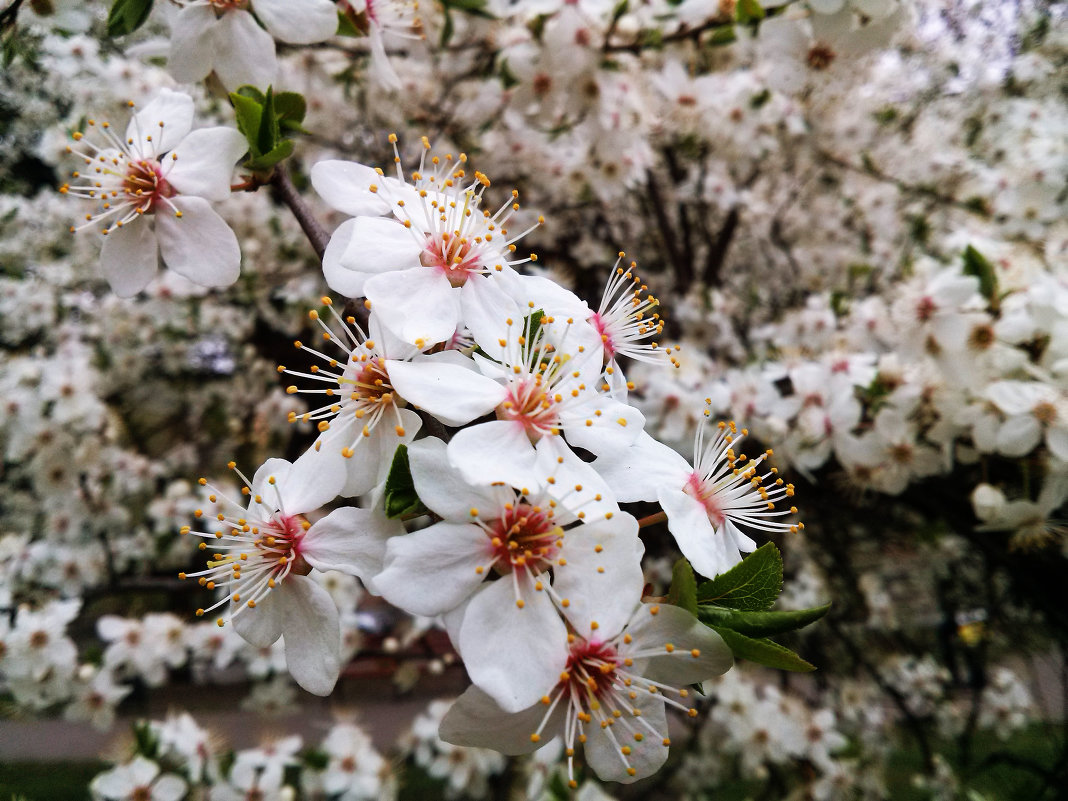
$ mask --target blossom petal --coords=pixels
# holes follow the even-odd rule
[[[490,412],[507,397],[507,390],[496,382],[470,369],[452,363],[450,359],[439,359],[429,356],[409,362],[387,361],[386,368],[392,385],[406,401],[428,412],[449,426],[461,426]]]
[[[307,691],[320,696],[327,696],[333,689],[341,670],[341,637],[338,611],[328,592],[308,576],[289,575],[279,589],[284,593],[285,608],[282,623],[287,666],[294,680]]]
[[[210,287],[224,287],[233,284],[239,276],[241,255],[236,236],[227,223],[214,211],[206,200],[192,196],[177,196],[170,201],[182,214],[181,218],[162,210],[157,216],[157,234],[164,265],[199,285]]]
[[[470,508],[483,509],[495,509],[499,506],[496,490],[487,486],[474,486],[463,480],[458,471],[449,464],[446,453],[446,444],[440,439],[429,437],[408,445],[409,464],[416,492],[425,506],[446,520],[469,520]]]
[[[349,245],[357,220],[351,219],[342,223],[332,234],[323,256],[323,267],[324,277],[330,289],[348,298],[363,297],[363,288],[367,275],[343,267],[340,263],[341,255]]]
[[[536,452],[529,440],[522,425],[516,422],[495,420],[479,424],[459,431],[448,444],[447,453],[450,463],[460,471],[466,481],[471,483],[502,482],[518,488],[535,488],[541,484],[536,471],[537,459]]]
[[[453,609],[474,592],[484,580],[493,557],[488,535],[477,525],[445,522],[440,522],[425,529],[388,540],[383,571],[374,578],[375,587],[389,602],[411,614],[435,616]]]
[[[640,692],[632,710],[622,709],[623,716],[616,725],[603,728],[597,725],[586,726],[587,738],[583,747],[586,762],[602,781],[613,781],[625,784],[634,782],[653,774],[664,764],[668,755],[668,747],[663,744],[668,732],[664,703],[659,697]],[[640,714],[642,724],[631,727],[636,731],[641,732],[645,735],[640,742],[626,734],[625,724],[635,711]],[[627,747],[629,753],[623,758],[622,747]],[[649,728],[656,732],[660,736],[649,736]]]
[[[194,106],[192,98],[187,94],[162,88],[153,100],[131,118],[126,131],[126,141],[133,140],[130,149],[145,158],[153,158],[174,148],[191,131],[194,114]]]
[[[699,683],[713,676],[727,672],[733,666],[733,654],[717,633],[703,624],[689,612],[679,607],[662,603],[658,604],[642,604],[635,612],[627,628],[632,640],[629,644],[621,646],[620,654],[661,651],[663,655],[650,657],[642,675],[652,680],[678,687]],[[667,644],[673,645],[670,653],[666,648]]]
[[[683,457],[669,447],[660,443],[643,431],[632,446],[619,457],[601,458],[594,461],[593,466],[616,494],[620,502],[653,501],[657,499],[657,489],[661,486],[684,486],[693,470]]]
[[[199,196],[212,201],[225,200],[230,194],[230,181],[235,163],[249,149],[245,137],[235,129],[220,126],[193,131],[174,148],[167,162],[168,169],[165,179],[182,194]]]
[[[121,297],[132,297],[142,290],[159,271],[159,249],[157,237],[149,221],[141,217],[121,227],[112,227],[104,239],[100,259],[101,269],[112,290]]]
[[[218,20],[211,5],[195,5],[182,7],[172,18],[169,50],[167,58],[167,69],[178,83],[197,83],[209,75],[213,68],[215,48],[213,32]]]
[[[729,560],[721,538],[713,526],[703,505],[696,499],[682,491],[681,488],[662,488],[658,495],[661,506],[668,517],[668,526],[679,548],[698,574],[711,578],[726,571],[736,563]]]
[[[295,44],[310,44],[324,41],[336,33],[338,26],[338,8],[332,0],[254,0],[253,9],[268,31],[278,40]]]
[[[348,248],[341,254],[340,263],[343,267],[363,273],[372,274],[405,270],[419,266],[419,256],[423,249],[408,229],[395,219],[375,216],[357,216]],[[423,272],[432,272],[423,268]]]
[[[311,181],[314,188],[327,204],[337,210],[354,217],[383,215],[389,213],[389,205],[378,193],[370,191],[369,187],[382,183],[383,179],[373,168],[359,163],[339,160],[325,160],[315,164],[311,170]]]
[[[280,496],[286,514],[293,515],[315,511],[336,498],[341,492],[344,485],[345,459],[338,453],[317,454],[310,448],[293,463],[284,479],[278,478]]]
[[[244,607],[235,616],[232,609],[232,621],[236,632],[251,645],[257,648],[268,648],[283,634],[284,598],[281,597],[283,588],[293,577],[287,577],[281,585],[271,590],[252,608]]]
[[[444,741],[461,746],[490,748],[504,754],[514,756],[533,752],[550,740],[552,736],[545,736],[538,742],[534,742],[531,737],[539,728],[547,710],[540,702],[518,713],[508,714],[489,696],[476,686],[471,686],[464,692],[445,716],[439,728],[439,735]],[[562,728],[560,721],[564,705],[557,706],[544,728],[549,733]]]
[[[547,592],[536,590],[534,580],[525,574],[514,573],[487,585],[473,597],[466,611],[460,631],[460,646],[468,673],[474,683],[490,696],[507,712],[519,712],[537,702],[555,685],[568,660],[567,630]],[[547,575],[537,579],[544,584],[549,582]]]
[[[158,779],[151,787],[151,797],[152,801],[178,801],[186,794],[187,788],[186,782],[178,776],[174,774],[166,774]]]
[[[443,275],[429,268],[418,266],[403,271],[383,273],[369,278],[365,285],[365,293],[383,324],[404,341],[422,347],[449,340],[456,332],[460,322],[460,294]]]
[[[268,32],[259,26],[249,12],[240,9],[223,14],[215,30],[215,72],[226,89],[232,91],[245,84],[264,88],[273,83],[277,70],[277,63],[274,40]]]
[[[358,577],[362,580],[373,578],[381,566],[381,554],[390,538],[404,535],[404,528],[400,521],[387,519],[380,511],[353,507],[344,507],[335,510],[312,525],[300,543],[300,553],[312,566],[321,571],[338,570]]]

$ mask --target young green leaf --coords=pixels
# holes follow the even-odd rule
[[[280,133],[276,113],[272,88],[269,86],[265,94],[261,119],[256,142],[258,153],[269,154],[279,145]]]
[[[406,445],[399,445],[396,451],[386,481],[384,493],[384,499],[386,515],[391,519],[412,515],[426,513],[427,509],[420,500],[416,492],[410,469],[408,454]]]
[[[996,271],[990,261],[971,245],[968,245],[963,253],[963,271],[965,275],[976,276],[979,280],[979,289],[988,302],[995,303],[998,291]]]
[[[242,166],[256,172],[264,172],[268,171],[292,154],[294,150],[294,144],[292,140],[285,139],[281,141],[275,148],[268,153],[249,158]]]
[[[107,35],[114,37],[126,35],[138,29],[147,19],[152,9],[153,0],[115,0],[109,12],[107,22]]]
[[[771,668],[799,672],[810,672],[817,669],[792,651],[768,639],[755,639],[725,627],[711,626],[720,635],[736,657],[748,660]]]
[[[712,627],[725,627],[748,636],[763,637],[795,630],[802,628],[824,616],[830,608],[830,604],[815,608],[792,611],[743,611],[713,606],[700,606],[697,615],[701,621]]]
[[[699,586],[697,590],[697,599],[700,604],[712,604],[717,606],[748,611],[763,611],[769,609],[781,592],[783,575],[782,560],[776,545],[769,542],[759,548],[728,571]]]
[[[243,87],[237,92],[231,93],[229,97],[234,107],[236,120],[239,131],[244,135],[249,144],[250,157],[255,157],[262,154],[257,145],[257,137],[261,122],[263,111],[262,103],[242,91],[253,87]]]
[[[685,558],[681,558],[673,565],[672,582],[667,598],[669,604],[683,608],[696,616],[698,612],[696,589],[696,580],[691,566]]]

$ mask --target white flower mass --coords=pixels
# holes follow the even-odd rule
[[[1064,103],[1068,18],[1060,3],[910,0],[449,0],[13,0],[0,9],[0,736],[50,764],[65,759],[63,740],[135,730],[73,793],[99,801],[652,798],[977,799],[1053,797],[1068,751],[1053,679],[1068,659],[1068,192],[1068,108]],[[43,746],[19,728],[52,716],[60,739]],[[2,773],[0,791],[33,801],[37,790]]]

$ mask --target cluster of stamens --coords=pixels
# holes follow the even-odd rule
[[[334,308],[330,298],[323,296],[322,301],[343,332],[340,336],[312,309],[308,317],[322,327],[322,341],[332,343],[345,355],[340,359],[331,357],[298,341],[294,343],[296,348],[310,354],[326,363],[326,367],[311,365],[309,372],[296,371],[283,366],[278,367],[279,372],[331,385],[323,389],[302,389],[294,385],[288,386],[286,392],[326,396],[326,404],[302,414],[289,412],[290,423],[315,421],[320,432],[330,431],[332,419],[354,418],[359,423],[356,436],[341,449],[342,455],[350,459],[362,441],[368,437],[383,418],[392,415],[395,420],[395,431],[398,436],[405,435],[397,398],[389,380],[385,357],[374,340],[370,339],[353,316],[342,317]]]
[[[205,570],[189,573],[178,573],[181,580],[196,578],[199,584],[209,590],[225,588],[226,594],[210,607],[197,609],[196,616],[203,616],[227,603],[231,604],[231,620],[246,608],[253,608],[291,573],[302,575],[310,573],[310,567],[300,554],[300,541],[312,524],[300,516],[286,514],[274,476],[268,478],[268,484],[275,497],[266,502],[261,495],[252,496],[252,484],[236,466],[232,461],[229,465],[244,483],[241,493],[255,502],[248,509],[211,486],[204,477],[198,482],[212,491],[208,501],[216,503],[220,500],[239,511],[236,515],[216,514],[219,530],[211,532],[198,531],[184,525],[179,532],[203,538],[198,549],[213,552]],[[199,509],[194,513],[198,520],[205,518],[203,510]],[[220,616],[216,622],[221,628],[226,622]],[[278,511],[267,511],[276,506]]]

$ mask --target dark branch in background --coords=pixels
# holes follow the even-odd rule
[[[14,0],[9,5],[0,12],[0,33],[13,26],[16,20],[17,15],[24,0]]]
[[[269,183],[272,189],[272,196],[290,209],[296,218],[320,260],[322,259],[331,235],[322,226],[300,196],[288,175],[283,165],[277,165],[271,177]]]
[[[675,287],[684,293],[692,281],[692,272],[691,265],[683,263],[683,258],[677,247],[676,234],[665,210],[665,201],[657,187],[656,178],[651,171],[647,175],[647,184],[650,202],[652,206],[663,245],[675,274]]]

